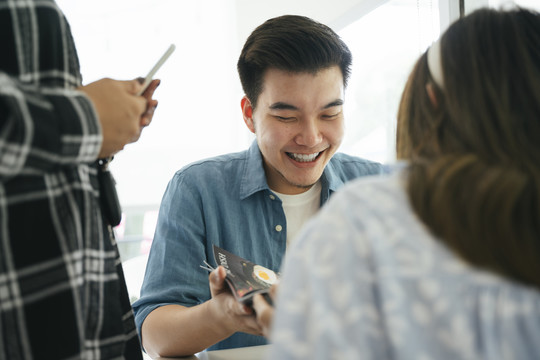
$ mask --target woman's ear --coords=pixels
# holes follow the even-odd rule
[[[426,91],[430,100],[430,101],[435,109],[437,109],[439,106],[439,100],[437,97],[435,89],[433,83],[429,82],[426,85]]]
[[[249,130],[253,133],[255,133],[255,128],[253,120],[253,108],[251,103],[247,96],[244,96],[241,101],[241,105],[243,117],[245,123]]]

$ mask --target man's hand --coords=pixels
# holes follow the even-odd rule
[[[154,106],[150,110],[149,106],[158,104],[149,102],[154,91],[149,88],[142,97],[135,94],[141,89],[141,85],[137,80],[127,81],[121,81],[105,78],[79,88],[82,91],[91,99],[97,111],[102,129],[103,138],[103,142],[101,150],[99,154],[99,158],[103,158],[111,156],[123,149],[126,144],[138,141],[143,127],[150,123]],[[154,85],[154,89],[158,85]]]
[[[267,338],[270,336],[273,318],[274,310],[273,306],[269,304],[265,298],[260,294],[256,294],[253,299],[253,308],[256,313],[256,319],[258,323],[262,330],[263,335]],[[274,284],[270,289],[269,296],[275,304],[275,297],[277,290],[278,285]]]
[[[231,293],[229,287],[225,281],[226,271],[221,265],[209,275],[210,289],[214,311],[219,312],[220,316],[223,320],[221,324],[228,327],[231,333],[238,332],[238,331],[256,335],[263,335],[263,330],[258,323],[253,310],[237,301]]]

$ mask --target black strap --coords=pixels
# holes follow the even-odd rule
[[[105,218],[112,227],[117,226],[121,220],[122,212],[115,186],[116,183],[110,171],[109,172],[108,165],[113,158],[98,159],[98,177],[100,189],[100,198],[101,208]]]

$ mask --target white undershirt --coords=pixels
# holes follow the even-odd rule
[[[287,239],[287,246],[294,240],[297,234],[307,220],[313,216],[317,212],[320,207],[320,200],[322,187],[319,181],[307,191],[301,194],[291,195],[283,194],[273,191],[281,200],[286,219]]]

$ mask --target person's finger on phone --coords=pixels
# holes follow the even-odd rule
[[[140,125],[142,128],[148,126],[151,122],[153,118],[153,116],[158,104],[158,100],[150,100],[144,113],[142,114],[141,119]]]
[[[153,79],[148,86],[144,91],[142,94],[142,96],[143,96],[150,100],[152,97],[154,92],[159,86],[161,82],[161,80],[159,79]]]
[[[147,106],[144,112],[141,117],[141,122],[140,124],[141,128],[148,126],[151,123],[156,107],[157,109],[158,101],[154,99],[152,99],[154,92],[160,84],[161,80],[157,79],[153,79],[150,83],[146,90],[143,92],[142,96],[147,99]],[[137,78],[139,82],[145,80],[142,78]]]

